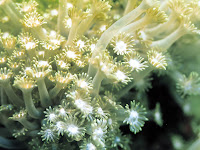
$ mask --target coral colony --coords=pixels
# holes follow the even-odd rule
[[[47,1],[32,0],[26,1],[0,0],[0,77],[0,147],[8,149],[55,150],[74,150],[78,149],[85,150],[107,150],[118,149],[131,150],[130,145],[134,143],[128,135],[122,133],[120,126],[128,125],[131,132],[137,135],[148,120],[152,120],[162,127],[162,115],[159,102],[153,112],[148,109],[148,97],[146,93],[152,87],[151,83],[153,79],[152,73],[170,76],[178,89],[173,92],[183,99],[179,104],[186,114],[191,108],[190,100],[200,93],[200,79],[198,71],[192,70],[188,73],[184,69],[184,64],[187,69],[187,61],[181,64],[173,52],[180,51],[183,44],[192,45],[200,32],[197,27],[200,19],[200,2],[196,0],[102,0],[57,0]],[[186,146],[179,138],[173,138],[175,148]],[[187,146],[192,150],[197,150],[200,139]],[[182,57],[183,54],[178,56],[184,61],[186,56]],[[128,94],[132,88],[133,97]],[[189,48],[187,53],[191,52],[193,48]]]

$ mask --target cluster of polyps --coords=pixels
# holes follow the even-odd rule
[[[160,4],[157,0],[128,0],[124,13],[122,9],[124,5],[119,1],[114,2],[110,0],[79,0],[75,1],[71,0],[59,0],[58,4],[49,6],[46,11],[42,10],[38,5],[36,1],[32,0],[16,4],[11,0],[0,0],[0,7],[5,13],[4,19],[0,20],[3,24],[12,23],[7,29],[2,26],[0,54],[0,64],[1,70],[0,74],[1,96],[1,114],[5,120],[1,123],[6,127],[9,128],[15,137],[19,138],[25,135],[24,141],[30,141],[29,136],[34,136],[34,138],[29,144],[36,149],[40,148],[49,149],[53,148],[62,149],[73,141],[81,143],[80,149],[103,149],[117,147],[128,149],[127,141],[121,134],[119,127],[125,123],[130,124],[130,130],[135,133],[139,132],[147,119],[145,116],[147,111],[140,104],[132,100],[130,108],[127,103],[126,108],[118,103],[121,97],[125,97],[126,93],[132,88],[135,88],[137,93],[145,94],[145,92],[151,85],[150,73],[154,70],[161,69],[166,70],[168,63],[173,61],[169,54],[166,54],[168,48],[183,35],[193,33],[199,33],[195,25],[195,21],[198,20],[199,8],[197,1],[170,0],[166,0]],[[192,73],[188,80],[185,76],[179,80],[178,88],[185,94],[189,94],[198,93],[191,91],[199,87],[199,80],[198,75]],[[17,126],[7,124],[8,119],[18,122]],[[176,77],[182,76],[180,72],[175,72]],[[10,103],[14,106],[10,110]],[[21,135],[14,132],[23,132]]]

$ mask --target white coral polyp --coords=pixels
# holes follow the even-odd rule
[[[26,50],[29,50],[34,48],[38,45],[34,42],[29,42],[26,44],[25,45]]]
[[[140,69],[142,65],[139,63],[141,62],[135,59],[130,59],[129,62],[130,67],[131,65],[132,70],[139,70]]]
[[[49,139],[47,140],[52,141],[54,140],[54,134],[52,130],[51,129],[47,129],[44,131],[44,135],[45,139]]]
[[[133,110],[130,112],[130,118],[138,118],[139,116],[138,112]]]
[[[64,27],[68,28],[71,28],[72,26],[72,22],[71,18],[70,18],[66,20],[66,26]]]
[[[127,78],[126,74],[123,72],[119,70],[115,73],[115,74],[118,80],[122,82],[126,82],[125,81]]]
[[[77,85],[80,87],[85,89],[86,88],[87,90],[88,86],[88,83],[86,81],[82,80],[81,80],[79,81],[78,81]]]
[[[81,99],[77,99],[76,101],[75,99],[75,105],[80,109],[81,109],[85,108],[87,104],[82,100]]]
[[[116,45],[114,49],[116,53],[122,55],[126,53],[127,51],[127,44],[123,41],[120,41],[116,42]]]
[[[71,135],[75,135],[79,133],[79,129],[78,131],[79,128],[77,126],[73,125],[69,125],[67,128],[68,133]]]
[[[103,128],[99,128],[95,129],[93,133],[94,137],[98,137],[99,138],[103,137],[104,133],[102,129]]]
[[[74,100],[76,101],[74,102],[77,108],[81,110],[81,112],[87,116],[88,115],[92,113],[93,109],[93,107],[92,107],[83,100],[81,99],[76,99],[78,100]]]
[[[86,146],[86,150],[96,150],[96,148],[94,144],[90,143],[89,142]]]
[[[78,45],[76,46],[80,48],[80,49],[84,47],[85,46],[85,42],[81,40],[78,40],[76,44]]]
[[[76,52],[71,51],[67,51],[66,55],[67,53],[67,57],[72,58],[70,59],[74,59],[78,56],[74,53]]]

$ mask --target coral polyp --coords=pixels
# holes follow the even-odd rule
[[[160,104],[156,104],[155,112],[149,108],[149,98],[147,92],[152,86],[153,74],[169,76],[171,80],[177,87],[177,91],[172,94],[186,99],[200,94],[200,79],[198,70],[183,70],[185,62],[181,64],[175,57],[174,51],[181,51],[181,43],[193,44],[187,36],[198,39],[200,15],[200,6],[197,0],[96,0],[42,0],[0,0],[0,117],[0,147],[10,149],[19,149],[62,150],[66,149],[73,150],[77,149],[88,150],[124,149],[131,150],[134,142],[130,136],[125,135],[120,129],[128,124],[130,130],[134,135],[141,131],[147,121],[154,121],[161,127],[163,123]],[[176,100],[180,107],[186,111],[186,101]]]

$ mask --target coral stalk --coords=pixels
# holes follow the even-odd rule
[[[61,90],[62,88],[63,87],[58,85],[60,84],[56,84],[56,86],[52,89],[51,89],[49,93],[49,97],[52,99],[56,97]]]
[[[153,41],[151,45],[151,47],[156,47],[160,48],[164,51],[166,51],[170,46],[171,48],[171,45],[175,42],[181,37],[186,34],[185,30],[182,30],[184,29],[180,26],[179,28],[169,35],[163,39],[157,41]]]
[[[137,0],[128,0],[124,13],[125,16],[127,14],[135,8],[137,3]]]
[[[93,93],[94,95],[98,95],[99,93],[100,88],[102,80],[103,80],[105,75],[104,74],[102,71],[98,70],[94,78],[92,84],[93,82]]]
[[[52,104],[51,99],[50,101],[49,93],[48,93],[44,79],[45,78],[42,78],[37,80],[38,89],[40,97],[42,107],[46,108],[47,107]]]
[[[15,105],[18,106],[23,106],[24,104],[22,100],[16,95],[11,86],[9,82],[11,81],[6,81],[8,82],[2,83],[2,84],[5,92],[8,97],[10,102]]]
[[[2,3],[4,4],[0,4],[1,7],[4,11],[9,17],[10,19],[11,17],[12,22],[17,26],[15,27],[19,27],[17,28],[21,27],[20,20],[21,15],[20,14],[16,9],[15,5],[13,4],[12,0],[8,0],[8,1]]]
[[[130,23],[138,17],[149,8],[153,5],[156,5],[150,1],[152,0],[144,0],[139,6],[126,15],[122,17],[122,18],[117,21],[106,30],[101,36],[96,45],[96,47],[93,52],[92,57],[93,58],[103,51],[104,50],[105,50],[107,46],[113,37],[114,36],[125,26]],[[92,68],[90,63],[88,73],[90,76],[94,70]]]
[[[35,122],[31,122],[24,118],[17,120],[26,128],[30,130],[34,130],[38,128],[39,127],[37,123]]]
[[[142,28],[149,23],[150,20],[151,22],[151,18],[146,15],[145,16],[138,20],[122,28],[119,32],[133,33],[135,31],[141,28]]]
[[[64,19],[67,14],[66,3],[68,2],[65,0],[59,0],[59,5],[58,14],[57,25],[57,29],[60,34],[64,34],[64,37],[66,33],[65,29],[65,26],[63,22]]]
[[[41,118],[42,114],[39,110],[37,110],[33,102],[31,92],[33,91],[31,90],[27,89],[29,90],[22,90],[23,94],[23,96],[25,104],[27,110],[29,115],[34,118],[39,119],[37,118]]]
[[[3,87],[0,87],[1,93],[1,105],[3,105],[7,104],[7,100],[5,96]]]
[[[47,36],[43,28],[41,27],[43,26],[39,26],[31,28],[31,31],[34,36],[41,40],[46,40],[47,38]]]
[[[145,33],[147,33],[149,37],[154,37],[158,35],[163,32],[166,32],[166,28],[170,27],[171,29],[172,27],[169,26],[173,26],[174,28],[175,24],[175,21],[177,17],[173,12],[169,17],[168,21],[162,24],[160,24],[152,28],[148,29],[145,30]]]

